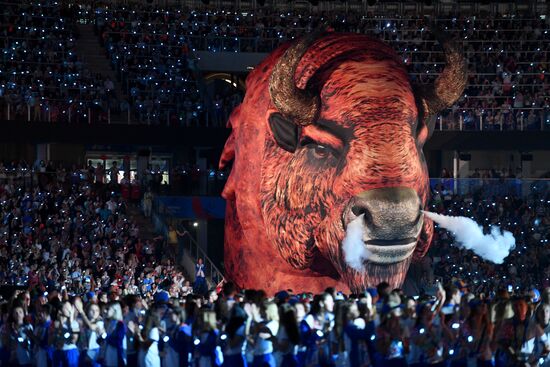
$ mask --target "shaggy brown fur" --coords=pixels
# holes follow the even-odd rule
[[[247,80],[247,93],[243,102],[231,115],[229,124],[233,130],[224,150],[220,164],[224,166],[233,160],[233,168],[223,193],[227,201],[225,263],[228,277],[243,287],[263,288],[272,291],[287,289],[317,291],[329,286],[360,290],[384,280],[395,286],[401,286],[412,258],[390,265],[367,264],[365,271],[360,273],[352,269],[344,262],[341,244],[346,232],[341,216],[351,198],[361,192],[380,187],[408,187],[415,190],[425,206],[429,195],[428,176],[422,148],[428,136],[427,127],[419,123],[417,101],[402,62],[392,49],[384,43],[363,35],[332,33],[314,42],[301,60],[295,76],[298,88],[312,87],[320,92],[321,108],[317,122],[300,130],[300,142],[295,152],[283,151],[276,142],[268,123],[270,115],[278,112],[271,102],[268,85],[272,68],[287,46],[277,49],[250,74]],[[421,258],[428,249],[433,233],[433,223],[426,218],[413,258]]]

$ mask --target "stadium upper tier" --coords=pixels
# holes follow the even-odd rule
[[[3,46],[0,94],[3,98],[2,117],[11,119],[83,122],[111,121],[112,113],[125,122],[195,126],[220,126],[240,99],[239,91],[215,97],[206,92],[205,84],[194,55],[195,51],[268,53],[278,46],[323,24],[337,31],[369,34],[387,41],[401,55],[414,83],[426,83],[434,79],[443,66],[442,53],[430,29],[436,26],[463,44],[469,67],[469,83],[463,97],[453,108],[443,112],[438,119],[436,129],[469,130],[533,130],[550,129],[550,98],[548,78],[548,54],[550,50],[549,20],[537,15],[502,15],[496,16],[469,14],[458,17],[442,16],[435,19],[410,16],[360,14],[356,12],[312,14],[266,10],[257,11],[193,10],[178,8],[156,8],[150,5],[118,5],[100,6],[87,12],[77,7],[67,10],[52,2],[45,4],[26,5],[14,4],[5,7],[1,25]],[[115,82],[102,75],[89,72],[86,60],[75,53],[74,46],[78,39],[75,25],[79,22],[94,22],[98,37],[98,45],[102,45],[117,78]],[[120,93],[116,93],[115,83],[120,84]]]

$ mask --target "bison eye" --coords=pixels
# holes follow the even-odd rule
[[[331,154],[331,150],[327,147],[319,144],[310,144],[310,148],[314,157],[320,159],[326,159]]]
[[[340,156],[341,152],[330,144],[322,143],[314,140],[309,137],[305,136],[302,140],[300,145],[305,148],[310,159],[322,161],[326,163],[334,164],[336,161],[334,160]]]
[[[309,156],[315,159],[324,160],[328,158],[336,157],[337,155],[333,148],[329,146],[320,144],[316,142],[311,141],[307,142],[303,142],[302,145],[307,149]]]

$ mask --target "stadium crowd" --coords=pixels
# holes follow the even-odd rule
[[[175,24],[168,24],[169,29],[159,37],[154,37],[143,32],[141,26],[149,21],[147,17],[142,18],[131,14],[122,21],[114,19],[106,19],[102,17],[103,12],[98,8],[97,27],[102,36],[101,40],[107,50],[112,65],[120,77],[120,82],[124,85],[140,121],[146,121],[156,123],[170,121],[177,118],[177,123],[183,126],[197,125],[204,121],[205,103],[199,90],[199,85],[195,79],[197,69],[193,62],[186,43],[182,41],[180,34],[174,31]]]
[[[70,9],[61,8],[56,1],[24,4],[16,2],[4,4],[0,17],[0,38],[2,51],[0,65],[0,92],[2,117],[24,121],[58,121],[87,123],[93,121],[105,121],[107,117],[107,110],[116,103],[114,91],[114,82],[108,78],[91,72],[84,61],[79,58],[75,51],[78,34],[76,22]]]
[[[0,306],[2,317],[0,359],[3,365],[16,366],[192,366],[484,366],[548,366],[550,346],[550,288],[525,294],[500,289],[491,293],[474,293],[462,284],[450,284],[444,289],[439,285],[434,295],[409,297],[383,283],[362,293],[347,296],[330,288],[321,294],[294,294],[290,291],[282,291],[271,297],[260,290],[247,290],[239,294],[232,283],[226,283],[219,295],[214,290],[205,295],[189,294],[184,297],[175,297],[163,290],[156,293],[151,303],[139,294],[123,295],[116,291],[88,292],[84,295],[67,294],[66,290],[45,292],[39,289],[17,292],[14,297]]]
[[[483,227],[487,234],[493,225],[511,232],[516,240],[516,247],[501,265],[484,261],[471,252],[453,245],[453,236],[445,230],[437,230],[429,254],[423,261],[424,284],[420,289],[434,283],[435,278],[446,279],[450,276],[456,277],[468,284],[469,288],[481,293],[512,286],[516,290],[526,291],[531,287],[545,288],[550,286],[550,199],[550,195],[546,182],[534,182],[529,189],[529,194],[524,193],[525,188],[518,186],[519,180],[490,180],[477,178],[468,180],[469,188],[461,188],[468,194],[454,195],[452,189],[452,180],[445,180],[433,186],[430,211],[447,215],[470,217]]]
[[[431,20],[410,14],[389,15],[330,12],[310,14],[263,9],[257,11],[207,10],[176,8],[162,8],[142,3],[130,7],[122,4],[96,4],[93,11],[78,15],[78,6],[67,7],[53,1],[25,4],[8,1],[1,15],[2,65],[0,76],[0,96],[2,100],[2,115],[6,117],[9,107],[10,119],[85,122],[109,121],[111,112],[145,123],[191,126],[222,126],[231,109],[238,103],[240,96],[208,94],[193,52],[199,50],[237,52],[269,52],[282,43],[324,24],[337,31],[371,34],[389,42],[403,58],[414,82],[424,83],[433,79],[443,65],[442,54],[430,30]],[[550,126],[550,107],[548,74],[549,30],[548,20],[532,14],[503,15],[499,16],[482,15],[457,17],[441,15],[434,24],[463,43],[470,70],[470,79],[464,98],[451,109],[441,115],[440,128],[480,130],[542,129]],[[116,81],[91,72],[74,50],[78,38],[77,19],[83,17],[95,24],[99,39],[118,77]],[[115,83],[119,83],[126,95],[116,95]]]
[[[145,241],[140,238],[139,229],[127,214],[127,201],[118,196],[117,173],[88,166],[76,172],[40,163],[34,186],[23,184],[25,173],[15,180],[7,180],[7,173],[15,167],[22,172],[29,167],[23,162],[0,165],[2,227],[0,234],[0,283],[20,289],[0,305],[0,358],[2,365],[74,366],[78,364],[98,366],[178,366],[196,363],[200,366],[242,366],[248,361],[253,366],[403,366],[407,365],[498,366],[548,365],[550,304],[550,247],[550,195],[547,187],[539,187],[529,195],[519,196],[517,191],[487,191],[488,186],[481,184],[464,196],[454,196],[445,180],[434,184],[430,210],[451,215],[471,216],[486,229],[495,224],[514,233],[518,246],[502,265],[491,264],[452,245],[452,236],[438,229],[429,254],[421,264],[417,291],[410,295],[382,284],[361,294],[349,295],[330,289],[321,295],[297,294],[287,289],[273,297],[260,290],[239,290],[229,282],[221,289],[206,289],[191,283],[174,264],[174,253],[166,248],[164,235]],[[109,184],[102,183],[107,175],[115,175]],[[197,265],[199,279],[203,268]]]
[[[354,13],[340,13],[304,14],[260,9],[256,11],[159,9],[153,6],[128,7],[120,6],[98,7],[96,22],[104,40],[126,38],[116,56],[122,59],[139,59],[141,53],[147,53],[151,65],[156,64],[150,54],[161,46],[169,56],[200,50],[216,52],[269,52],[279,45],[323,24],[327,24],[336,31],[371,34],[390,42],[402,56],[414,80],[423,83],[431,80],[442,69],[442,55],[429,29],[430,20],[411,15],[395,16],[358,15]],[[469,63],[470,81],[463,100],[442,117],[444,128],[480,129],[480,125],[489,130],[538,129],[550,123],[549,107],[548,60],[548,22],[533,15],[496,17],[486,16],[444,17],[436,20],[436,25],[464,42],[464,50]],[[148,78],[148,70],[140,73],[143,78]],[[137,64],[145,69],[145,60]]]
[[[145,216],[151,216],[153,196],[163,185],[160,168],[133,182],[128,173],[120,180],[121,167],[88,164],[82,167],[42,162],[32,165],[22,162],[0,163],[0,366],[138,366],[142,367],[223,366],[541,366],[550,367],[550,189],[545,181],[533,182],[529,188],[510,171],[474,172],[458,195],[448,173],[433,182],[429,211],[448,215],[472,217],[487,233],[494,225],[513,233],[517,245],[502,264],[489,263],[470,251],[455,246],[452,234],[437,227],[431,249],[410,271],[414,278],[399,290],[382,283],[353,295],[329,287],[323,294],[298,293],[288,289],[273,295],[260,290],[239,289],[232,282],[207,286],[202,261],[198,259],[195,274],[184,274],[174,249],[183,230],[172,227],[152,239],[144,239],[129,212],[129,204],[143,199]],[[441,54],[425,19],[408,14],[393,17],[334,12],[321,14],[283,13],[266,9],[254,13],[246,12],[156,8],[152,5],[99,5],[90,14],[106,53],[119,78],[115,81],[91,72],[74,51],[78,37],[75,10],[53,1],[23,4],[9,0],[0,14],[1,63],[0,74],[0,114],[17,120],[76,122],[107,121],[110,109],[134,113],[139,122],[187,126],[221,126],[242,97],[237,93],[220,93],[211,98],[205,93],[193,51],[266,52],[326,22],[333,30],[373,34],[390,42],[402,56],[414,82],[429,82],[442,68]],[[549,18],[520,16],[442,17],[437,25],[463,41],[470,68],[470,83],[461,102],[441,116],[441,129],[500,130],[550,128],[550,107],[548,75]],[[219,192],[227,173],[211,169],[202,172],[193,165],[174,165],[169,185],[194,194]],[[114,82],[121,84],[128,97],[115,94]]]

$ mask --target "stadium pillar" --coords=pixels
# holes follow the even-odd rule
[[[199,220],[198,222],[199,224],[197,228],[197,239],[199,246],[204,252],[204,253],[208,255],[208,244],[207,231],[208,221],[206,220]]]
[[[149,149],[142,149],[138,151],[137,156],[137,176],[141,186],[144,186],[145,184],[146,171],[148,167],[149,163],[149,159],[151,154],[151,150]]]
[[[532,161],[533,157],[532,154],[526,153],[522,153],[521,156],[521,173],[523,178],[530,178],[531,176]]]
[[[468,178],[470,170],[470,162],[471,161],[467,160],[460,159],[460,155],[459,154],[458,171],[458,177],[461,178]]]
[[[520,116],[520,130],[523,131],[524,129],[524,124],[523,113],[521,113]]]
[[[40,143],[36,145],[36,161],[38,161],[38,162],[42,160],[46,162],[50,160],[50,144],[46,143]]]
[[[453,194],[457,194],[458,185],[459,169],[459,153],[458,151],[454,151],[453,164]]]

